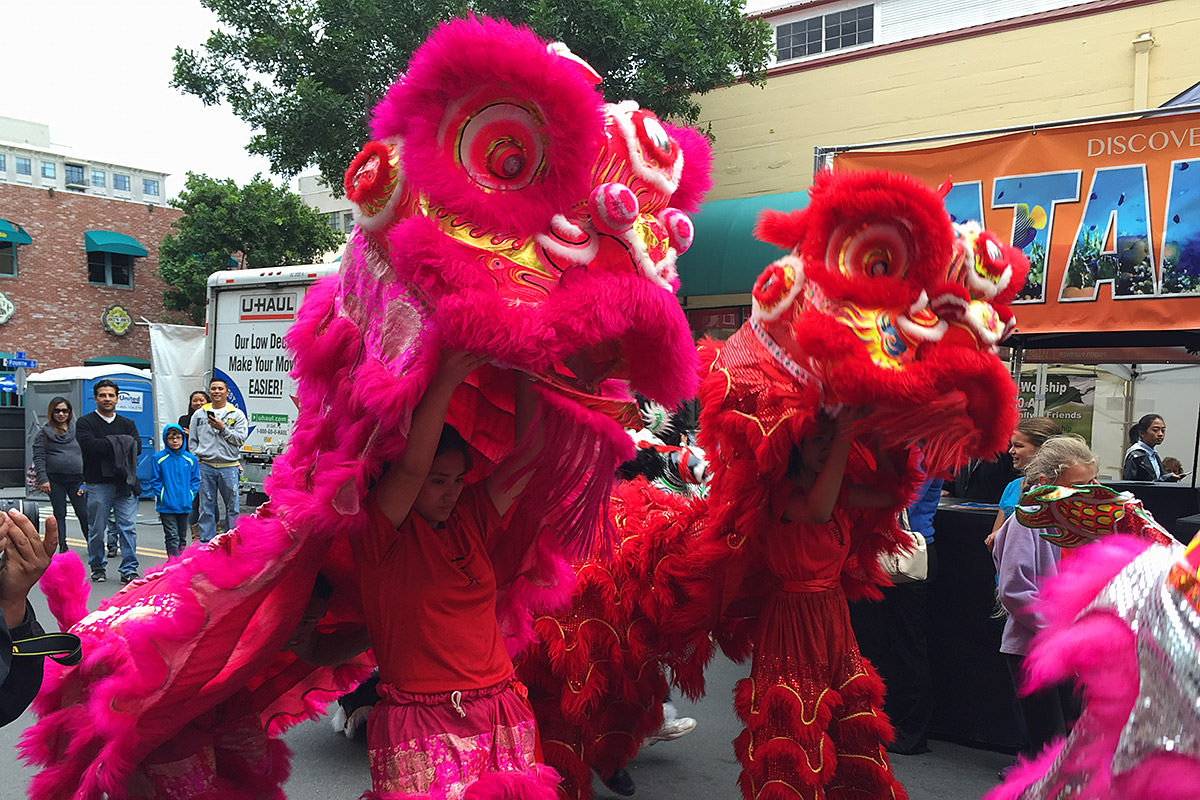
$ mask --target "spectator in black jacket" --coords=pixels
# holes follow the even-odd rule
[[[128,583],[137,578],[138,562],[136,554],[136,519],[139,493],[136,471],[141,442],[135,425],[131,420],[116,413],[119,388],[113,381],[105,379],[96,383],[93,389],[97,410],[80,418],[76,425],[76,438],[82,451],[88,514],[88,553],[93,582],[103,582],[107,579],[104,534],[110,509],[114,512],[122,558],[119,569],[122,583]]]
[[[47,568],[56,549],[58,538],[57,523],[52,517],[45,520],[45,539],[39,537],[36,529],[26,516],[16,511],[0,512],[0,551],[4,559],[0,574],[0,726],[5,725],[19,717],[37,694],[43,678],[43,656],[14,655],[13,642],[43,634],[27,598],[30,590]]]
[[[1130,446],[1123,461],[1122,479],[1128,481],[1178,482],[1182,476],[1178,473],[1166,471],[1155,448],[1165,440],[1166,424],[1162,417],[1154,414],[1144,415],[1128,432]]]

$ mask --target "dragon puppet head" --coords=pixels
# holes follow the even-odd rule
[[[821,406],[866,406],[873,409],[863,425],[879,432],[883,444],[899,447],[920,446],[929,471],[950,470],[970,457],[988,457],[1004,448],[1016,418],[1015,387],[997,356],[997,346],[1012,330],[1015,321],[1008,305],[1023,282],[1029,264],[1020,252],[974,224],[953,225],[938,194],[908,176],[879,172],[824,172],[817,176],[806,209],[789,213],[766,211],[757,228],[759,237],[789,251],[761,274],[753,290],[752,328],[801,381],[809,381]]]
[[[586,407],[619,409],[624,422],[637,412],[625,390],[626,380],[638,391],[673,404],[693,391],[695,367],[689,332],[672,294],[679,286],[675,262],[692,243],[693,229],[686,212],[695,209],[709,184],[710,155],[706,140],[694,131],[671,128],[634,103],[606,104],[595,87],[601,77],[560,43],[549,44],[503,21],[471,18],[442,25],[414,55],[409,67],[376,108],[372,123],[374,138],[347,170],[345,185],[361,232],[353,242],[346,294],[357,289],[352,273],[366,269],[375,282],[384,265],[407,294],[407,307],[394,329],[407,330],[436,308],[443,345],[486,351],[508,366],[524,370]]]
[[[571,439],[552,443],[573,459],[559,477],[565,485],[589,469],[598,475],[626,458],[631,445],[621,426],[638,424],[634,391],[672,406],[695,393],[698,356],[677,298],[676,259],[693,241],[690,218],[710,185],[711,153],[706,139],[696,131],[669,126],[631,102],[608,104],[596,88],[601,76],[566,48],[501,20],[471,17],[447,22],[434,30],[375,108],[371,123],[373,138],[347,168],[344,184],[357,220],[331,297],[313,300],[309,324],[292,337],[304,406],[327,403],[331,390],[371,416],[399,420],[398,434],[379,445],[364,441],[361,450],[386,459],[403,447],[406,419],[442,351],[458,348],[490,356],[492,365],[477,372],[451,403],[449,418],[481,456],[475,469],[486,469],[513,446],[501,433],[505,415],[511,415],[513,370],[535,377],[540,394]],[[341,336],[353,347],[345,375],[329,371],[347,355],[323,351],[316,343],[330,321],[347,329]]]

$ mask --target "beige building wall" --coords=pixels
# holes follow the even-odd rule
[[[701,126],[710,125],[715,138],[714,185],[708,201],[806,189],[811,183],[814,147],[844,145],[986,129],[1127,111],[1158,106],[1200,80],[1200,0],[1166,0],[1004,30],[985,26],[981,35],[961,31],[943,35],[938,42],[899,44],[842,61],[834,57],[804,64],[802,69],[782,67],[770,73],[765,88],[740,83],[702,96]],[[1139,64],[1134,41],[1148,31],[1154,42]]]

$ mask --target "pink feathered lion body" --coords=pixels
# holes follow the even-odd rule
[[[23,741],[24,756],[44,768],[29,787],[31,798],[281,797],[287,749],[265,737],[313,714],[366,673],[370,654],[338,669],[313,668],[282,651],[309,600],[318,570],[335,585],[326,627],[362,623],[347,541],[364,525],[363,499],[385,464],[403,451],[410,416],[444,350],[461,348],[493,358],[456,392],[449,415],[477,454],[469,482],[480,479],[514,449],[511,419],[514,369],[535,377],[547,424],[547,443],[527,493],[515,505],[513,532],[492,554],[501,591],[498,614],[513,652],[532,640],[530,607],[560,603],[571,589],[560,551],[572,541],[585,548],[602,524],[614,468],[632,449],[620,424],[633,410],[629,388],[671,405],[695,393],[696,353],[677,299],[676,256],[692,242],[689,218],[710,184],[708,143],[696,132],[666,126],[633,104],[606,105],[595,86],[599,76],[569,51],[504,22],[470,18],[439,26],[374,111],[371,141],[346,173],[358,225],[345,251],[340,272],[311,290],[287,339],[295,357],[299,416],[290,445],[267,484],[270,501],[205,547],[194,546],[157,573],[128,587],[87,617],[76,581],[61,580],[61,618],[83,638],[84,660],[77,668],[51,669],[37,707],[42,718]],[[245,735],[232,743],[223,730]]]

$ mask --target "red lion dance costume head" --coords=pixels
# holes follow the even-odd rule
[[[51,670],[37,705],[43,719],[24,739],[24,755],[44,768],[31,784],[31,796],[86,799],[213,796],[274,799],[287,772],[286,749],[278,741],[230,745],[221,734],[275,733],[313,713],[365,674],[367,657],[336,669],[314,668],[281,651],[309,600],[318,570],[335,585],[327,626],[361,620],[347,541],[365,522],[360,503],[384,464],[403,451],[411,413],[445,349],[468,350],[493,357],[454,397],[449,417],[476,453],[473,482],[511,451],[513,369],[536,376],[550,431],[526,505],[549,511],[544,527],[536,517],[492,553],[501,593],[499,614],[513,651],[531,640],[527,605],[561,599],[570,588],[555,549],[598,530],[615,467],[632,449],[618,421],[635,412],[630,388],[670,405],[694,394],[697,357],[677,299],[676,257],[692,242],[689,218],[710,184],[708,143],[694,131],[667,126],[633,104],[606,105],[595,86],[599,76],[569,51],[501,21],[471,18],[444,24],[413,55],[407,71],[374,110],[371,142],[354,162],[345,179],[358,221],[339,273],[312,288],[287,339],[295,355],[300,412],[291,443],[266,485],[271,501],[233,530],[128,587],[90,616],[68,562],[48,584],[58,618],[82,637],[85,659],[75,668]]]

